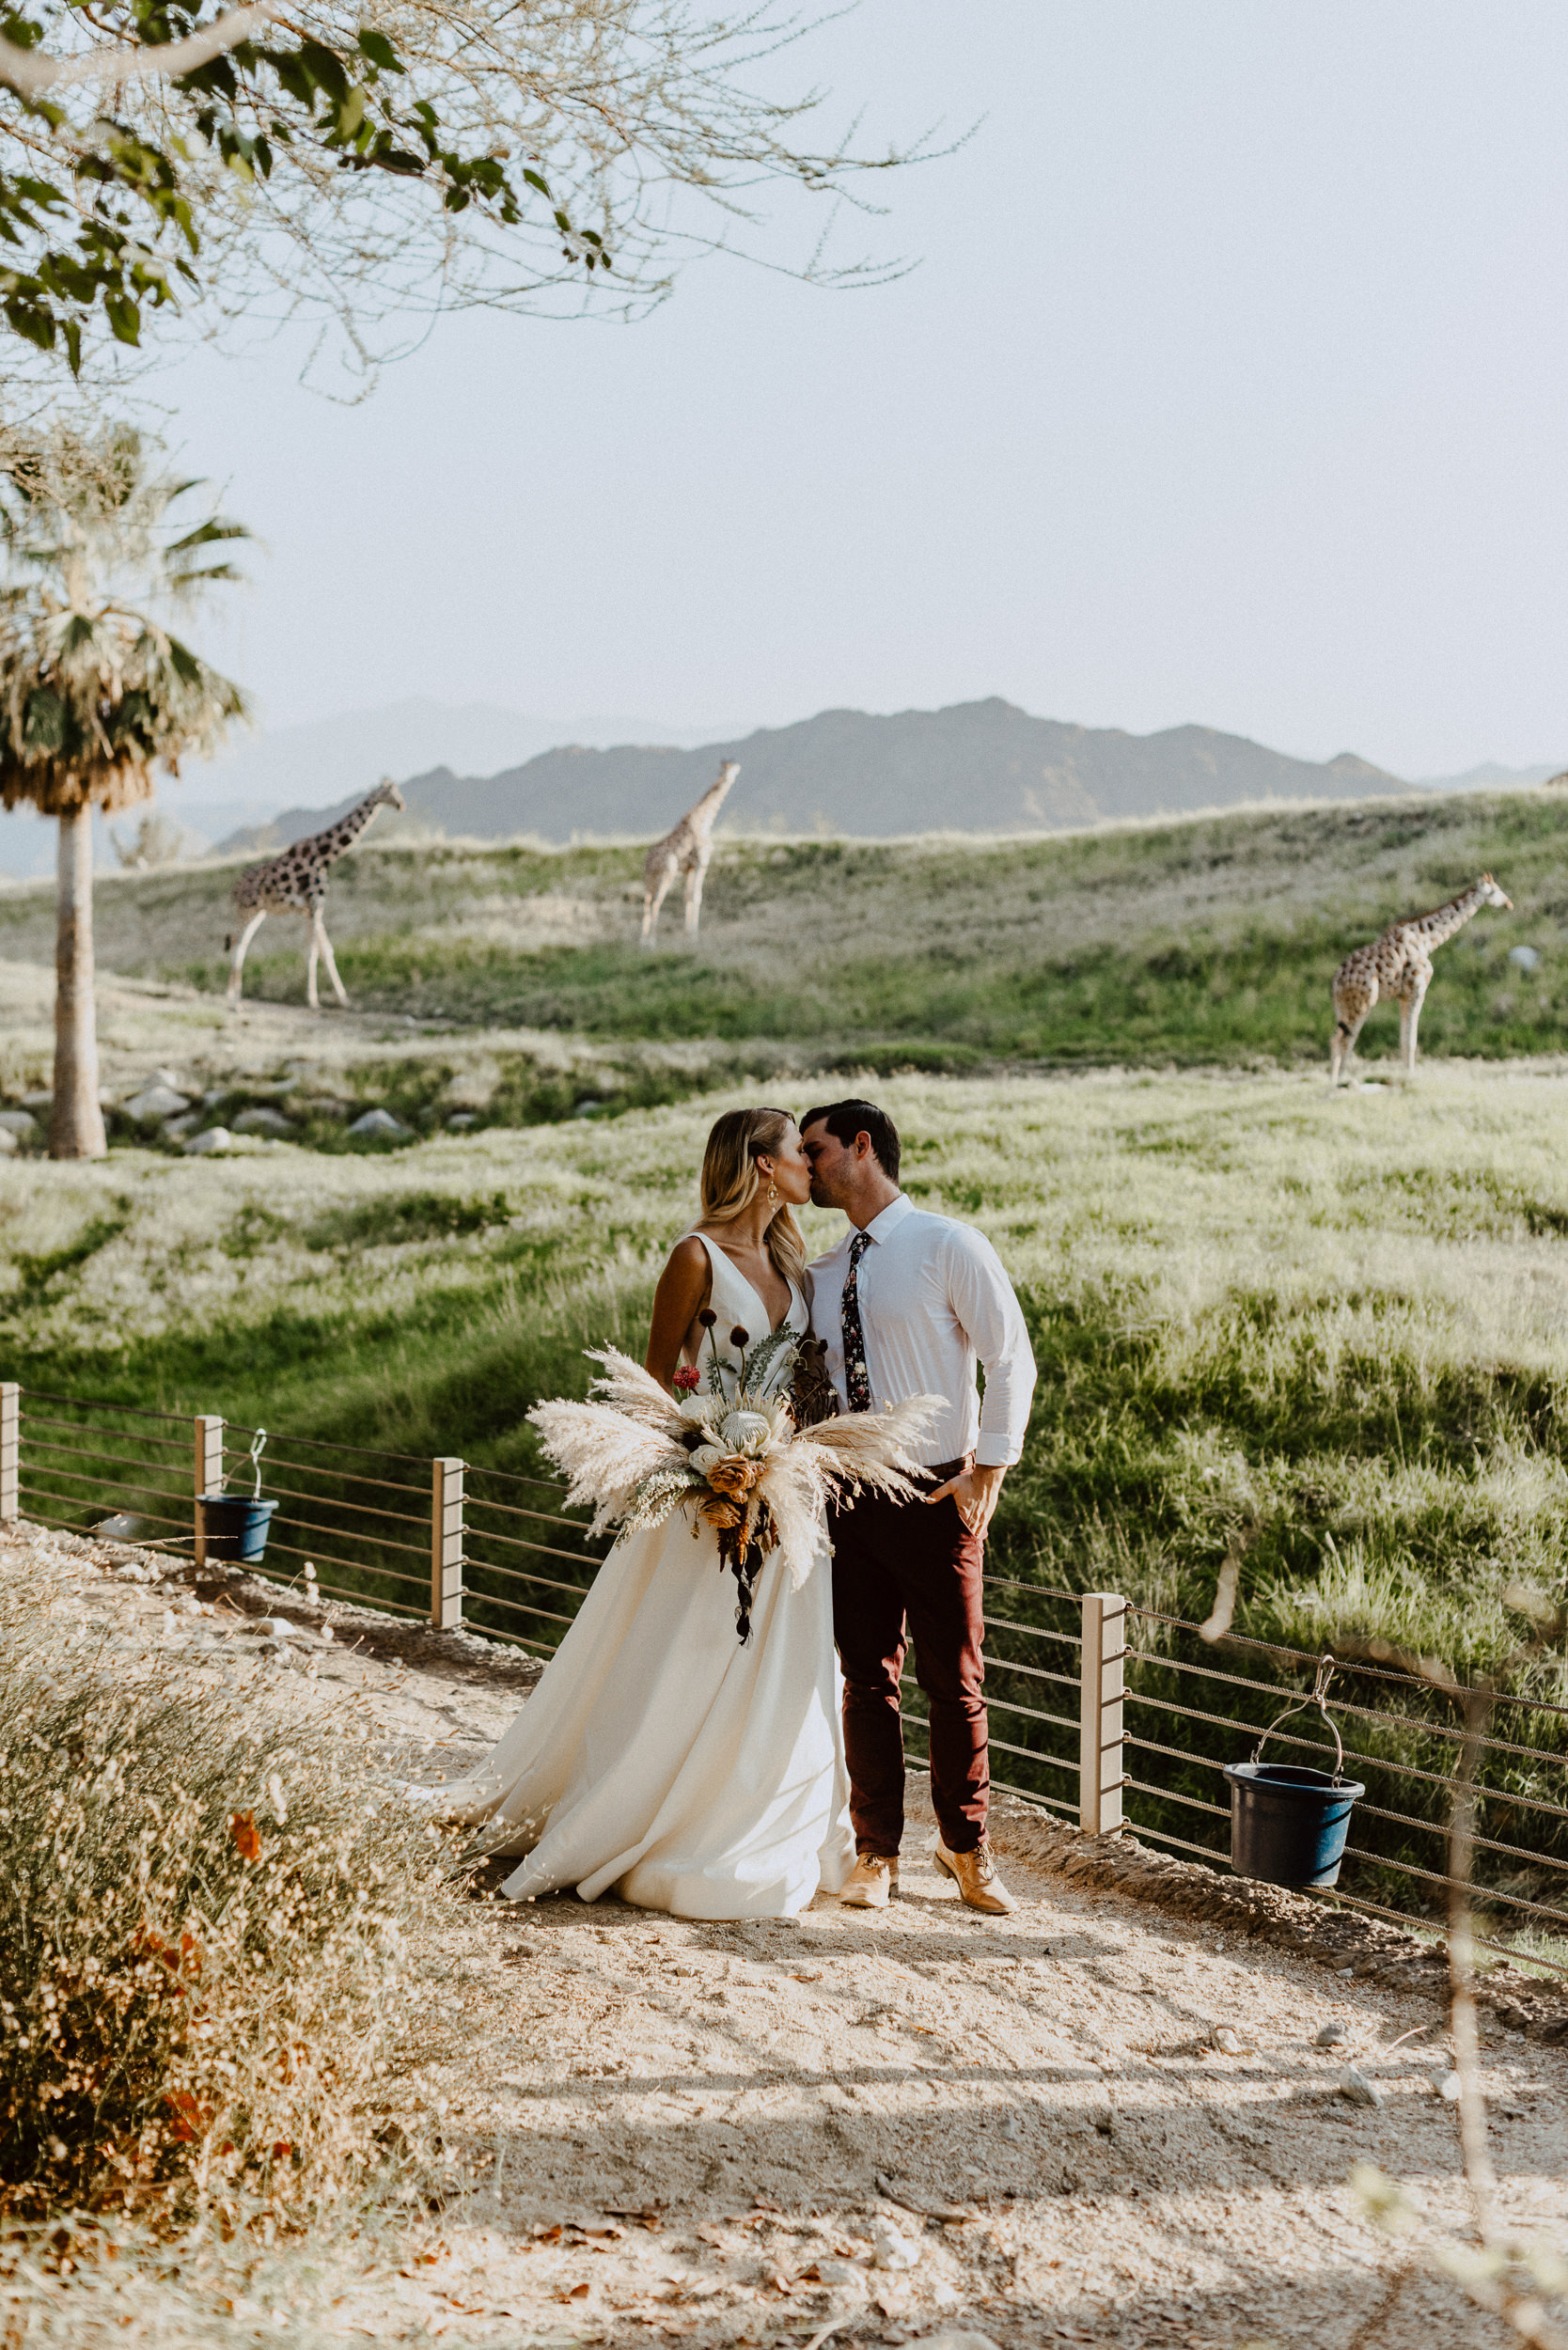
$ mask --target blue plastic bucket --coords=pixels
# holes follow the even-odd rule
[[[206,1559],[223,1561],[258,1562],[264,1555],[271,1516],[278,1506],[278,1501],[249,1496],[210,1494],[196,1498],[196,1530],[202,1541]]]
[[[1366,1793],[1365,1786],[1306,1765],[1249,1762],[1226,1767],[1224,1775],[1231,1789],[1231,1866],[1240,1876],[1293,1887],[1333,1887],[1338,1881],[1353,1804]]]

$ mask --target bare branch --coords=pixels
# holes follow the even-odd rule
[[[282,0],[249,0],[249,4],[228,10],[211,24],[180,39],[165,43],[111,44],[66,59],[25,48],[0,36],[0,84],[31,100],[68,85],[116,85],[136,80],[170,79],[195,71],[245,40],[263,24],[274,21],[281,12]]]

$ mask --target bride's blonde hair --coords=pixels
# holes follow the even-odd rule
[[[722,1114],[712,1128],[705,1150],[700,1181],[701,1219],[709,1225],[724,1225],[744,1214],[755,1198],[761,1179],[756,1163],[759,1154],[776,1154],[793,1121],[792,1114],[776,1108],[755,1107]],[[764,1244],[774,1266],[783,1278],[800,1285],[807,1262],[805,1241],[789,1204],[781,1203],[767,1228]]]

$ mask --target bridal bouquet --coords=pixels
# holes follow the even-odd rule
[[[594,1504],[593,1533],[616,1524],[624,1530],[656,1528],[679,1509],[690,1509],[694,1538],[706,1525],[717,1535],[721,1562],[737,1579],[739,1639],[747,1641],[756,1580],[767,1557],[778,1549],[797,1578],[807,1570],[827,1500],[863,1489],[907,1499],[919,1494],[909,1474],[918,1466],[906,1449],[929,1427],[936,1399],[921,1397],[885,1412],[855,1414],[803,1426],[790,1386],[804,1366],[804,1343],[786,1328],[749,1347],[748,1332],[738,1326],[729,1334],[739,1362],[722,1358],[713,1336],[715,1315],[703,1311],[712,1356],[704,1368],[678,1371],[673,1398],[639,1365],[612,1348],[589,1354],[605,1371],[591,1386],[595,1401],[542,1402],[528,1413],[551,1459],[570,1480],[568,1502]]]

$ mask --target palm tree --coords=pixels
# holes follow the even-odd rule
[[[117,811],[151,797],[157,766],[178,776],[180,758],[215,747],[229,722],[247,713],[241,689],[208,666],[155,616],[196,602],[215,583],[238,576],[219,550],[248,533],[212,512],[189,528],[173,509],[202,483],[174,479],[157,470],[157,447],[132,428],[113,427],[93,435],[66,431],[9,437],[0,448],[0,800],[8,809],[28,802],[59,822],[55,1076],[49,1149],[55,1158],[102,1157],[107,1150],[99,1096],[92,939],[92,810]]]

